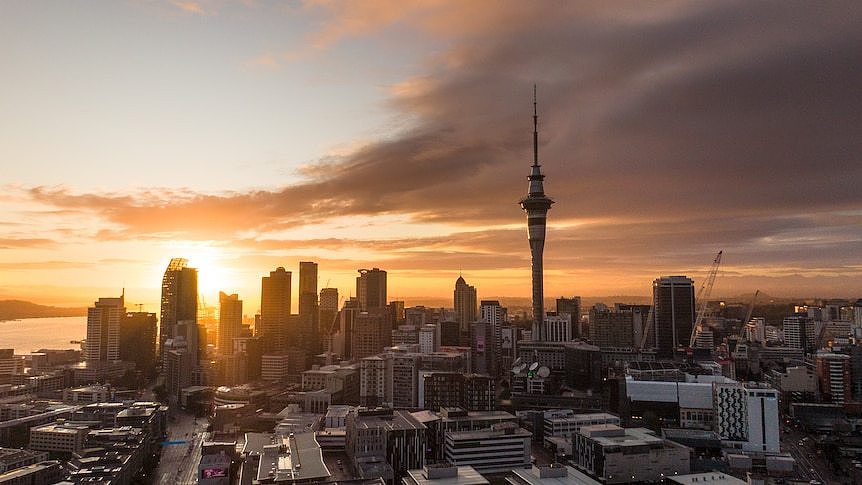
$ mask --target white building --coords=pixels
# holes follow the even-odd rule
[[[481,473],[495,473],[508,471],[521,468],[531,468],[531,433],[519,427],[513,423],[501,423],[484,430],[451,432],[445,432],[444,460],[456,466],[471,466]]]
[[[544,411],[543,428],[545,437],[562,437],[571,438],[573,434],[578,433],[583,426],[602,424],[620,424],[620,418],[615,415],[607,413],[590,413],[576,414],[572,409],[561,409],[563,410]]]
[[[567,314],[558,314],[554,312],[548,312],[543,321],[543,334],[545,337],[545,341],[552,342],[567,342],[573,339],[571,315]]]
[[[780,425],[778,406],[779,402],[779,391],[764,384],[748,383],[716,383],[714,387],[713,401],[715,410],[715,430],[722,442],[723,447],[737,449],[748,452],[761,452],[776,453],[780,451],[779,435]]]
[[[83,447],[85,439],[90,430],[88,426],[81,424],[67,423],[63,420],[57,420],[59,421],[41,426],[34,427],[30,429],[30,439],[28,447],[33,450],[42,451],[66,453],[74,453],[80,451]]]
[[[418,334],[419,352],[422,353],[432,353],[437,351],[440,346],[440,336],[439,327],[434,324],[426,324],[421,327]]]
[[[807,353],[815,349],[815,327],[814,320],[809,317],[798,315],[794,315],[785,318],[783,322],[784,340],[787,347],[802,349]]]
[[[84,357],[89,366],[95,366],[105,363],[119,360],[119,344],[120,320],[125,316],[124,297],[114,298],[100,298],[94,305],[88,309],[86,342],[84,348]]]

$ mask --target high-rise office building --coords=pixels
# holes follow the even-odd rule
[[[815,323],[813,319],[803,314],[797,314],[783,318],[784,343],[789,347],[802,349],[804,353],[809,353],[817,350],[815,347]]]
[[[574,296],[570,298],[563,297],[556,299],[556,311],[558,315],[564,315],[568,314],[571,317],[572,329],[574,333],[573,338],[584,337],[582,329],[580,316],[581,298],[578,296]]]
[[[356,292],[358,301],[362,309],[381,308],[387,306],[387,272],[374,267],[373,269],[361,269],[357,271],[361,275],[356,278]]]
[[[653,292],[656,347],[658,356],[668,358],[673,356],[675,349],[689,346],[691,334],[695,319],[695,302],[694,283],[690,278],[683,276],[664,276],[655,280],[653,284]]]
[[[175,336],[177,323],[181,321],[192,321],[197,322],[197,306],[198,300],[197,269],[187,267],[187,260],[183,258],[172,258],[163,276],[161,295],[161,318],[159,328],[159,344],[161,349],[166,340]]]
[[[320,345],[318,334],[319,318],[317,281],[318,279],[318,267],[317,263],[311,262],[299,262],[299,287],[298,291],[299,303],[299,317],[300,327],[302,334],[302,346],[313,353],[317,353],[319,349]]]
[[[330,335],[338,330],[337,320],[339,300],[338,291],[336,288],[322,288],[319,293],[318,328],[319,339],[321,343],[327,345],[327,350],[332,351],[328,347]]]
[[[459,276],[455,283],[454,294],[454,307],[461,332],[468,332],[471,324],[477,320],[477,295],[475,287],[467,284],[463,277]]]
[[[631,312],[613,312],[606,305],[598,304],[592,307],[589,313],[589,337],[593,344],[600,347],[612,347],[631,348],[636,345],[634,327],[634,314]]]
[[[385,347],[391,345],[392,319],[388,307],[370,309],[355,314],[353,321],[351,336],[351,357],[356,360],[381,353]]]
[[[271,353],[283,350],[287,347],[288,339],[294,342],[298,335],[288,335],[291,310],[291,285],[292,273],[279,266],[275,271],[270,272],[269,276],[262,277],[260,329],[256,329],[256,334],[263,338],[264,353]]]
[[[538,161],[538,142],[537,119],[535,91],[534,87],[534,102],[533,163],[531,167],[531,173],[528,177],[529,183],[528,195],[520,201],[520,205],[527,215],[528,231],[528,238],[531,250],[532,270],[532,307],[533,327],[532,340],[543,341],[542,331],[544,316],[543,269],[543,251],[545,239],[547,213],[554,201],[545,195],[543,187],[543,181],[545,177],[541,172],[541,167]]]
[[[134,362],[136,370],[148,377],[155,377],[155,366],[157,334],[157,318],[155,313],[139,312],[128,312],[120,322],[120,331],[119,350],[120,360]]]
[[[120,324],[126,313],[124,302],[124,296],[113,298],[100,298],[92,307],[88,308],[86,344],[84,350],[86,365],[95,367],[120,360]]]
[[[815,367],[820,387],[820,391],[824,401],[833,403],[842,404],[852,401],[851,360],[851,356],[845,354],[841,354],[824,351],[820,351],[815,354]]]
[[[225,355],[230,355],[233,351],[233,339],[239,337],[242,327],[242,300],[239,300],[237,294],[233,294],[229,295],[223,292],[219,292],[219,299],[220,306],[219,313],[218,340],[218,349],[220,354]]]

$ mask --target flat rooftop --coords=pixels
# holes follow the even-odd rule
[[[687,485],[692,484],[705,485],[745,485],[747,482],[726,474],[719,472],[706,472],[701,473],[673,476],[666,477],[667,482]]]

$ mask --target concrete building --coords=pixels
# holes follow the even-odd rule
[[[38,463],[48,459],[48,453],[44,452],[20,449],[12,448],[0,448],[0,474],[19,468]]]
[[[533,466],[531,469],[513,470],[512,475],[506,477],[507,483],[514,485],[600,485],[601,483],[591,478],[587,475],[570,466],[559,464]]]
[[[578,296],[574,296],[569,298],[565,297],[558,298],[556,301],[556,313],[559,315],[569,315],[572,323],[573,335],[574,338],[580,338],[585,337],[581,323],[581,298]]]
[[[450,431],[445,433],[444,460],[456,466],[471,466],[481,473],[495,473],[504,472],[516,469],[529,468],[531,464],[531,433],[513,423],[493,424],[490,429],[471,431]]]
[[[49,485],[58,483],[64,480],[66,476],[65,470],[59,461],[42,461],[42,462],[19,468],[0,474],[0,484],[9,485]]]
[[[583,427],[574,437],[573,451],[574,455],[573,462],[579,469],[607,484],[660,481],[667,476],[686,474],[690,471],[690,449],[677,443],[656,436],[654,432],[644,428],[622,428],[616,425],[604,424]]]
[[[490,483],[477,471],[473,467],[465,466],[457,467],[447,463],[426,465],[423,469],[409,470],[406,475],[402,480],[402,485],[485,485]]]
[[[544,335],[544,341],[555,342],[567,342],[573,340],[574,334],[571,318],[569,314],[560,315],[555,312],[546,312],[542,325],[541,335]]]
[[[589,338],[592,343],[600,347],[619,347],[623,348],[634,347],[641,342],[634,342],[634,313],[630,312],[617,312],[611,311],[606,305],[594,305],[589,312]]]
[[[382,353],[383,349],[391,344],[392,317],[387,307],[373,307],[355,314],[352,324],[351,339],[351,358],[357,360]]]
[[[387,375],[387,371],[391,372],[391,368],[388,367],[386,360],[379,356],[372,356],[361,359],[360,364],[360,404],[367,407],[375,407],[391,402],[391,389],[387,392],[387,383],[391,381],[391,376]]]
[[[792,316],[786,317],[783,322],[784,340],[786,346],[792,348],[801,349],[806,354],[816,350],[815,333],[815,323],[813,319],[805,315],[798,314]]]
[[[362,464],[373,463],[384,469],[380,476],[391,475],[395,480],[406,474],[406,470],[422,468],[425,464],[425,426],[408,412],[389,409],[376,409],[358,408],[351,411],[346,418],[346,452],[349,459],[354,462],[354,468],[369,470]],[[367,474],[360,471],[360,475]]]
[[[722,446],[748,452],[776,453],[780,451],[780,439],[779,392],[767,386],[754,383],[715,383],[713,393],[715,430],[722,442]]]
[[[458,372],[423,371],[419,372],[418,408],[438,411],[443,408],[451,408],[456,407],[471,411],[494,411],[496,404],[495,379],[487,375],[475,374],[469,374]]]
[[[419,353],[429,353],[436,352],[440,346],[440,328],[438,324],[426,324],[418,329],[418,337]]]
[[[254,479],[255,483],[264,484],[284,483],[288,484],[311,483],[318,483],[326,481],[332,475],[324,462],[320,445],[316,441],[315,432],[305,432],[291,433],[287,435],[263,433],[246,433],[246,438],[242,453],[247,460],[257,464],[257,473]]]
[[[620,418],[615,415],[607,413],[576,413],[570,409],[563,409],[561,410],[552,410],[543,412],[543,434],[544,438],[553,437],[565,437],[571,439],[572,435],[578,433],[582,427],[603,424],[609,424],[620,425]]]
[[[851,368],[851,356],[847,355],[824,351],[819,351],[815,356],[815,367],[820,387],[820,391],[824,401],[833,403],[842,404],[852,401]]]
[[[126,313],[124,302],[124,295],[117,298],[100,298],[92,307],[88,308],[87,323],[87,336],[84,348],[84,357],[88,367],[98,368],[120,360],[120,324]]]
[[[35,427],[30,429],[30,435],[29,448],[33,450],[50,452],[55,453],[76,453],[82,449],[90,427],[84,424],[70,423],[61,420],[53,423]]]

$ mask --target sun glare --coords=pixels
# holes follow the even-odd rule
[[[238,283],[232,276],[231,272],[224,264],[224,255],[220,249],[209,245],[199,245],[188,252],[189,266],[193,267],[198,269],[198,292],[205,297],[209,305],[217,304],[217,296],[219,291],[230,293],[236,292],[234,286]]]

